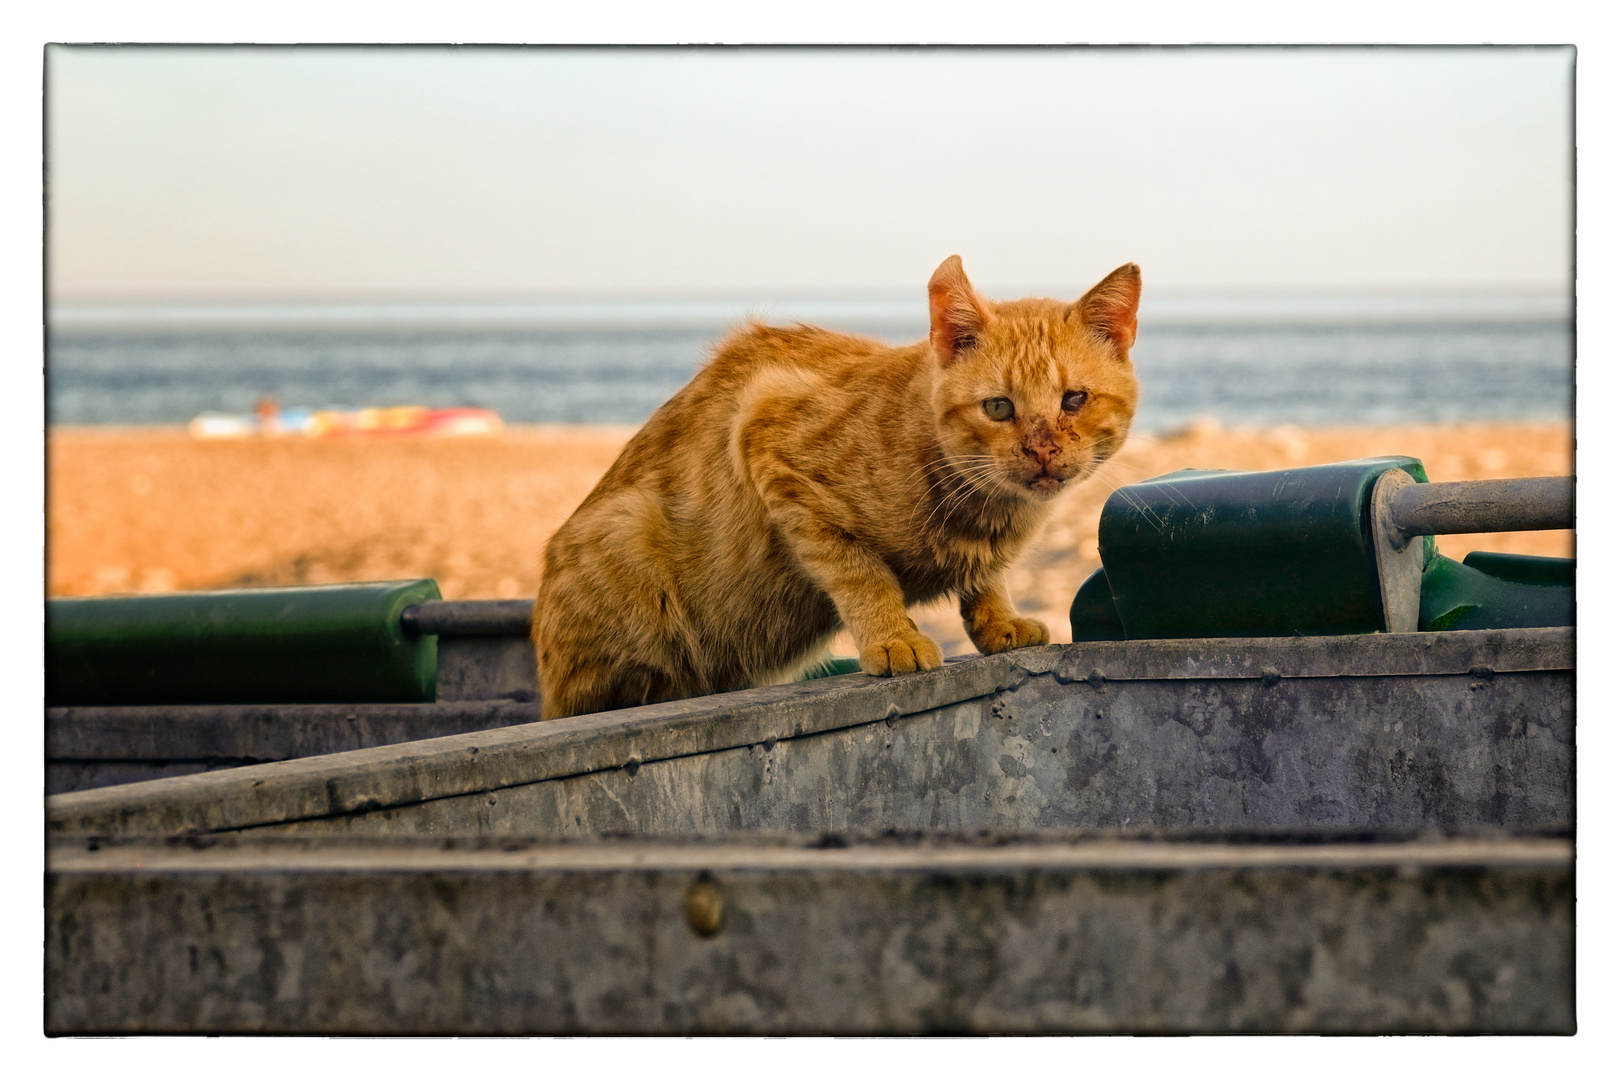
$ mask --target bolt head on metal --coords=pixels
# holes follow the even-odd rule
[[[689,927],[700,936],[709,937],[717,933],[723,924],[724,916],[724,902],[719,887],[710,875],[703,873],[687,889],[685,900],[685,916]]]

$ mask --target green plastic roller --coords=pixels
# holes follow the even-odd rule
[[[437,691],[437,636],[412,631],[405,610],[440,597],[432,579],[404,581],[46,600],[46,705],[432,702]]]
[[[1186,470],[1121,488],[1106,500],[1099,523],[1099,551],[1103,566],[1080,587],[1069,613],[1074,640],[1238,636],[1280,636],[1573,625],[1574,561],[1476,552],[1459,563],[1436,553],[1433,535],[1566,528],[1573,526],[1573,478],[1556,477],[1429,484],[1420,460],[1407,457],[1377,457],[1335,464],[1265,472]]]

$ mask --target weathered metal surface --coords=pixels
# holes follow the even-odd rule
[[[465,634],[439,636],[437,698],[438,702],[504,700],[538,702],[537,668],[533,644],[527,636]]]
[[[536,722],[538,710],[532,702],[486,700],[440,704],[123,706],[65,707],[46,710],[46,786],[49,794],[319,755]]]
[[[470,635],[440,636],[437,652],[437,704],[110,706],[55,707],[46,709],[46,793],[55,794],[326,754],[539,721],[534,650],[526,636]]]
[[[1231,845],[995,839],[988,843],[857,844],[813,850],[774,844],[509,845],[471,850],[392,845],[56,846],[47,854],[45,955],[46,1029],[53,1034],[142,1032],[422,1034],[1070,1032],[1573,1032],[1573,847],[1567,840],[1512,838],[1393,843]]]
[[[1359,679],[1147,681],[1060,684],[1043,678],[995,695],[888,721],[444,798],[323,817],[267,828],[360,835],[416,834],[679,835],[695,832],[782,830],[1275,826],[1571,825],[1573,820],[1573,688],[1568,673],[1528,673],[1484,679],[1466,675]]]
[[[1575,477],[1536,477],[1418,484],[1405,488],[1393,496],[1389,509],[1392,525],[1408,538],[1422,535],[1572,529],[1575,519]]]
[[[1568,826],[1573,814],[1573,637],[1567,629],[1285,640],[1087,643],[964,660],[934,672],[888,681],[856,675],[267,765],[47,798],[47,827],[53,834],[172,834],[269,827],[365,833],[490,832],[547,835],[623,831],[666,836],[697,830],[770,829],[1347,825],[1364,827],[1454,824]]]

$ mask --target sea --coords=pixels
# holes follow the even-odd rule
[[[638,424],[693,376],[723,334],[750,317],[777,324],[803,322],[906,344],[927,335],[926,304],[918,297],[789,301],[587,299],[434,303],[170,304],[57,304],[50,309],[46,339],[46,420],[53,425],[175,425],[204,413],[248,413],[265,397],[285,408],[431,407],[474,406],[493,409],[508,423]],[[1574,415],[1575,335],[1569,297],[1549,293],[1394,295],[1178,296],[1144,302],[1133,358],[1142,388],[1136,431],[1165,433],[1201,422],[1236,428],[1568,419]]]

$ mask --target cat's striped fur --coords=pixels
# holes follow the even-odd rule
[[[1123,444],[1138,400],[1128,351],[1135,339],[1141,273],[1133,263],[1121,266],[1073,304],[1037,298],[995,304],[978,296],[954,255],[929,280],[930,338],[904,347],[800,325],[785,329],[752,324],[721,341],[710,362],[639,430],[585,501],[547,544],[534,624],[543,712],[546,719],[777,682],[817,659],[840,625],[852,631],[866,673],[896,675],[940,666],[941,650],[906,614],[906,606],[955,593],[971,640],[985,653],[1047,642],[1047,628],[1015,613],[1002,572],[1034,535],[1057,493],[1084,478]]]

